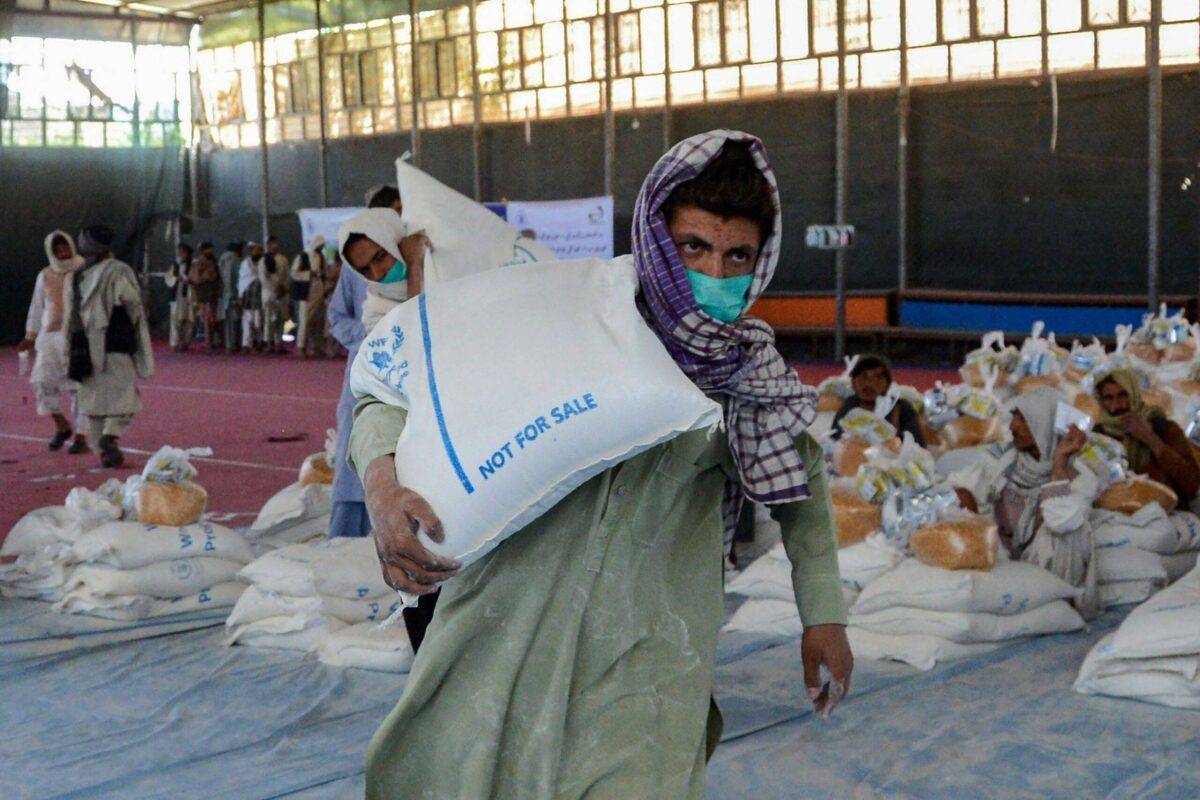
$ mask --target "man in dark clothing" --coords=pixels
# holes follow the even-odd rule
[[[860,408],[873,412],[878,399],[887,393],[892,383],[890,364],[884,357],[876,355],[863,355],[850,372],[851,383],[855,394],[846,400],[836,414],[832,426],[832,435],[836,439],[842,436],[841,419],[852,410]],[[910,403],[900,398],[884,418],[896,429],[897,436],[903,437],[904,432],[909,432],[920,446],[925,447],[926,441],[921,429],[919,416]]]

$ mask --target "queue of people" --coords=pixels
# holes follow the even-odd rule
[[[285,342],[294,340],[293,354],[303,357],[334,357],[344,352],[329,334],[325,315],[341,274],[341,255],[330,258],[325,254],[325,239],[319,236],[291,260],[283,253],[278,238],[271,236],[265,246],[256,242],[231,242],[218,257],[211,242],[202,242],[197,254],[187,242],[179,245],[174,263],[164,276],[169,293],[170,347],[177,352],[187,351],[200,337],[210,351],[280,354],[287,352]]]

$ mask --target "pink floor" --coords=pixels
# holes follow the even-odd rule
[[[76,486],[95,488],[111,476],[124,477],[142,468],[148,455],[166,443],[178,447],[211,446],[214,456],[194,461],[200,472],[198,480],[209,492],[209,511],[233,525],[248,525],[268,497],[294,480],[302,458],[323,448],[325,430],[333,426],[345,362],[328,360],[303,360],[285,356],[227,356],[195,351],[178,355],[162,347],[156,350],[157,374],[141,387],[144,409],[122,443],[128,458],[127,468],[117,471],[100,469],[96,456],[48,452],[45,445],[52,432],[52,422],[36,416],[34,396],[26,378],[18,376],[16,348],[0,348],[0,387],[6,399],[0,405],[0,480],[4,493],[0,508],[0,540],[20,517],[34,508],[61,503],[70,489]],[[899,369],[895,378],[923,389],[951,376],[944,371]],[[814,383],[841,370],[833,364],[805,364],[797,367],[804,380]],[[270,441],[300,437],[301,441]]]

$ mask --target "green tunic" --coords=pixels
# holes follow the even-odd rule
[[[589,480],[529,526],[445,584],[435,614],[400,701],[374,737],[368,753],[367,797],[375,800],[512,798],[522,800],[702,798],[707,729],[714,679],[717,634],[723,618],[721,490],[732,465],[725,437],[698,430],[656,447]],[[812,499],[777,508],[803,623],[845,623],[823,456],[811,436],[796,441],[808,467]],[[361,474],[373,458],[393,452],[405,412],[368,398],[359,403],[348,456]]]

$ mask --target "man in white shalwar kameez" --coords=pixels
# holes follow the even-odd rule
[[[125,461],[118,442],[142,407],[135,379],[152,377],[154,367],[150,336],[137,276],[131,267],[111,255],[112,232],[105,226],[86,227],[80,234],[79,249],[86,263],[73,277],[73,302],[69,327],[69,375],[79,383],[78,397],[79,411],[88,418],[89,433],[105,468],[121,467]]]
[[[74,242],[68,234],[56,229],[45,238],[45,248],[49,264],[37,276],[26,323],[26,336],[18,348],[20,352],[35,351],[35,361],[29,378],[35,392],[38,415],[52,417],[57,430],[49,443],[49,450],[58,451],[75,432],[75,440],[68,452],[75,454],[85,452],[88,448],[85,434],[78,425],[73,432],[71,423],[63,412],[62,394],[70,395],[73,408],[78,405],[75,397],[77,385],[68,378],[68,350],[66,329],[71,306],[72,275],[84,265],[84,259],[76,253]]]

